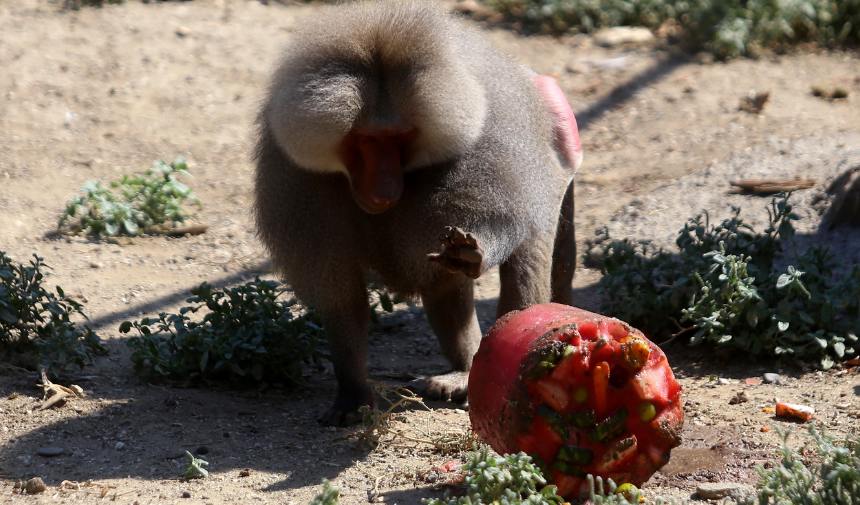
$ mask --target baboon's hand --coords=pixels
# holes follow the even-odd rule
[[[443,246],[442,252],[428,254],[428,260],[439,264],[451,272],[460,272],[472,279],[477,279],[485,269],[485,252],[478,244],[477,239],[473,234],[465,232],[459,228],[447,226],[444,233],[440,235],[439,239]]]

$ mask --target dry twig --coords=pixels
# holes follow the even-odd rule
[[[443,454],[447,454],[469,449],[477,439],[472,431],[440,431],[432,429],[431,424],[433,411],[423,403],[422,399],[404,387],[396,387],[381,383],[370,381],[380,395],[387,400],[391,406],[384,412],[367,409],[365,422],[370,424],[366,430],[358,437],[358,447],[368,442],[373,446],[384,446],[401,449],[415,449],[419,445],[427,445],[432,450]],[[392,427],[392,422],[399,419],[393,415],[397,409],[404,406],[411,402],[417,403],[429,411],[426,428],[399,429]],[[391,394],[400,397],[394,401],[388,398]]]
[[[802,179],[797,178],[793,179],[766,179],[738,180],[730,181],[731,185],[739,188],[744,191],[746,191],[763,194],[769,194],[787,191],[812,188],[816,184],[816,180],[812,179]]]
[[[751,90],[748,96],[741,99],[739,109],[750,113],[757,114],[761,112],[769,99],[769,92],[764,92],[758,93],[754,90]]]
[[[63,406],[66,402],[68,398],[82,397],[86,396],[80,386],[74,385],[67,387],[52,383],[47,377],[46,368],[42,367],[40,371],[42,383],[36,385],[44,389],[42,409],[46,409]]]

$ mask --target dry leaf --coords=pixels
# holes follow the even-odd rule
[[[745,111],[755,114],[760,113],[769,99],[769,92],[757,93],[754,89],[750,91],[748,96],[741,99],[739,109]]]

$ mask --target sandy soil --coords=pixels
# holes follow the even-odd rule
[[[400,443],[374,451],[356,450],[354,430],[318,427],[315,419],[335,394],[332,373],[310,376],[311,388],[254,392],[171,388],[141,383],[133,373],[118,322],[179,308],[192,287],[205,280],[220,287],[266,274],[266,260],[249,221],[251,123],[271,66],[296,25],[315,7],[239,0],[197,0],[185,3],[131,3],[66,12],[58,1],[8,0],[0,7],[0,250],[23,263],[35,252],[54,268],[52,282],[80,300],[112,353],[75,380],[91,394],[55,410],[42,410],[36,375],[3,366],[0,381],[0,502],[75,503],[110,498],[122,503],[308,503],[326,477],[342,488],[342,503],[420,504],[420,497],[441,496],[446,476],[430,471],[451,458],[420,444]],[[608,225],[614,235],[665,242],[693,214],[705,209],[720,218],[735,204],[760,224],[766,199],[729,194],[728,180],[743,177],[815,177],[820,184],[797,197],[803,240],[827,240],[847,262],[858,262],[858,230],[818,231],[819,213],[812,203],[835,174],[860,163],[860,61],[856,53],[810,53],[712,64],[649,46],[598,48],[587,38],[527,38],[492,28],[486,35],[521,62],[558,78],[579,119],[586,160],[577,178],[577,224],[581,246],[597,227]],[[765,363],[722,361],[701,350],[679,348],[668,354],[686,391],[687,426],[684,445],[673,453],[672,462],[646,485],[646,493],[690,497],[699,481],[755,481],[753,466],[771,459],[780,439],[759,429],[770,424],[801,428],[761,411],[776,398],[815,405],[821,421],[837,433],[859,423],[860,377],[856,370],[806,371]],[[144,171],[156,159],[170,160],[185,155],[194,177],[189,181],[206,206],[193,220],[211,226],[204,235],[180,238],[156,237],[101,241],[80,237],[49,239],[65,200],[88,180]],[[371,377],[396,384],[407,376],[440,372],[446,365],[420,311],[398,307],[403,324],[371,334]],[[409,408],[396,424],[417,437],[467,432],[468,413],[441,402],[431,412]],[[182,481],[183,452],[206,445],[210,479]],[[599,310],[598,272],[582,267],[576,277],[579,306]],[[494,271],[480,280],[482,325],[491,325],[498,282]],[[811,96],[810,85],[817,81],[848,87],[849,99],[831,102]],[[772,93],[761,115],[738,111],[738,101],[753,89]],[[15,481],[36,476],[43,478],[49,491],[36,497],[12,493]],[[746,385],[743,380],[767,372],[782,373],[782,384]],[[42,447],[63,447],[63,454],[52,459],[36,455]],[[727,401],[743,390],[751,401],[731,406]],[[61,489],[64,480],[90,484]]]

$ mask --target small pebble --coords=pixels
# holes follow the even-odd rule
[[[729,379],[723,378],[719,378],[717,382],[718,382],[719,385],[727,385],[731,384],[731,380]]]
[[[635,27],[619,26],[617,27],[602,29],[595,34],[593,38],[595,44],[604,47],[614,47],[629,44],[635,44],[639,45],[652,43],[655,39],[655,37],[649,28]]]
[[[64,453],[64,449],[60,447],[47,447],[43,448],[39,448],[36,453],[41,456],[49,457],[53,457],[58,456]]]
[[[780,375],[775,373],[765,373],[762,378],[764,383],[768,384],[777,382],[780,378]]]
[[[28,494],[37,494],[46,491],[47,487],[44,482],[40,477],[34,477],[27,481],[24,486],[25,490]]]
[[[847,88],[836,86],[832,91],[829,98],[836,99],[843,99],[848,97],[850,92]]]
[[[125,443],[121,442],[117,442],[115,446],[115,450],[119,451],[124,449],[125,447]]]
[[[181,498],[191,498],[192,496],[190,492],[186,490],[187,491],[183,491],[181,496],[183,497]]]
[[[185,37],[189,36],[191,33],[191,29],[185,26],[179,26],[176,31],[176,35],[180,36],[181,37]]]

